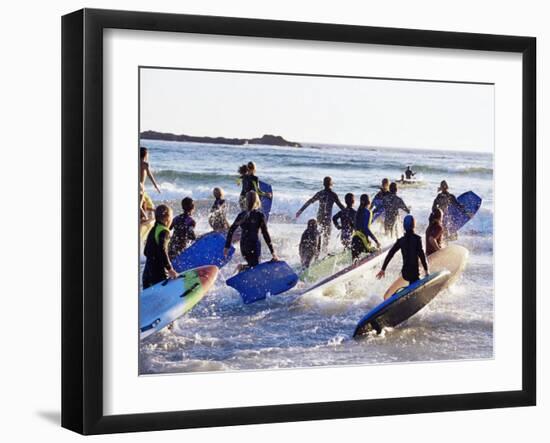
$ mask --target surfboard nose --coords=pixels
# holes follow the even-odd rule
[[[197,274],[201,282],[201,285],[206,289],[212,285],[216,279],[219,271],[219,267],[212,265],[207,265],[196,269]]]

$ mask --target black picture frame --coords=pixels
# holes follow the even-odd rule
[[[296,421],[524,406],[536,405],[536,38],[525,37],[432,31],[220,17],[83,9],[62,17],[62,426],[83,434],[94,434]],[[103,31],[108,28],[307,40],[506,52],[522,54],[523,77],[522,118],[522,175],[523,195],[522,218],[523,257],[522,278],[522,388],[516,391],[471,393],[463,394],[263,406],[106,416],[103,411],[103,302],[102,298],[103,228],[102,192],[103,152],[102,144],[103,130]]]

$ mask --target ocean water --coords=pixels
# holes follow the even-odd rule
[[[251,160],[257,164],[259,178],[273,185],[274,198],[269,227],[276,253],[293,267],[299,268],[298,243],[308,219],[316,216],[317,204],[313,205],[296,221],[294,215],[304,202],[322,187],[322,178],[328,174],[334,178],[334,189],[342,200],[346,192],[353,192],[358,203],[360,193],[366,193],[373,197],[382,178],[399,179],[405,167],[410,164],[422,182],[414,187],[399,187],[399,193],[417,220],[417,232],[424,236],[428,216],[440,181],[445,178],[455,196],[471,189],[483,198],[482,206],[474,218],[462,229],[456,242],[470,250],[469,260],[464,273],[457,283],[440,294],[426,307],[399,327],[385,330],[381,335],[355,340],[351,338],[356,325],[363,315],[382,301],[382,295],[399,274],[401,258],[396,254],[383,281],[367,275],[350,285],[340,288],[329,296],[315,293],[299,296],[307,286],[298,286],[289,292],[249,305],[243,304],[238,293],[224,284],[242,260],[238,251],[230,264],[223,268],[216,284],[196,307],[174,323],[172,330],[165,329],[140,344],[140,369],[142,374],[309,367],[493,358],[493,155],[488,153],[470,153],[367,147],[314,145],[297,148],[248,145],[243,147],[143,140],[142,145],[150,149],[150,164],[163,193],[157,194],[148,182],[146,189],[156,203],[168,203],[178,211],[180,200],[187,195],[197,200],[197,234],[208,232],[207,210],[212,201],[212,187],[222,187],[230,204],[230,223],[236,215],[239,187],[236,182],[238,166]],[[329,249],[336,252],[342,248],[334,228]],[[390,244],[392,240],[380,235],[383,243]]]

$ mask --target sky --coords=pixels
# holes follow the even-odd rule
[[[140,131],[149,130],[197,136],[251,138],[269,134],[279,135],[290,141],[310,143],[488,152],[494,150],[494,85],[321,77],[247,73],[195,71],[174,69],[140,68]]]

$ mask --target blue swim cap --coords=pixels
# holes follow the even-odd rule
[[[406,232],[410,231],[414,229],[415,221],[414,217],[413,216],[409,214],[410,215],[405,216],[403,223],[404,229]]]

